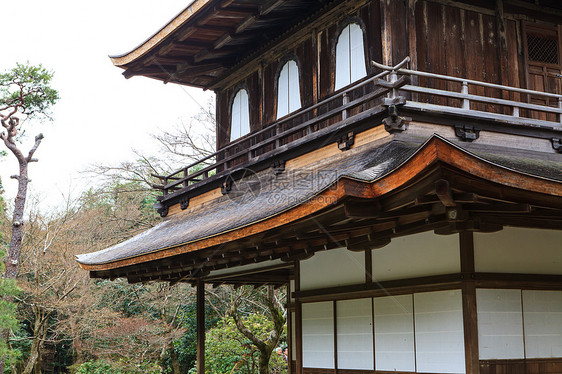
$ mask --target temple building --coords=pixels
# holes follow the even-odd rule
[[[113,247],[76,257],[79,264],[95,278],[127,278],[130,283],[151,281],[186,282],[197,286],[199,303],[198,372],[204,373],[203,293],[205,284],[288,285],[289,292],[288,317],[290,372],[300,374],[428,373],[507,374],[562,373],[562,1],[552,0],[196,0],[134,51],[111,58],[127,78],[138,76],[211,90],[216,94],[216,153],[160,179],[157,209],[163,219],[156,227]]]

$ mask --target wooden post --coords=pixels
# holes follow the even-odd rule
[[[197,282],[196,309],[197,335],[197,374],[205,374],[205,285],[203,281],[199,279]]]
[[[459,232],[461,267],[461,272],[466,276],[462,284],[463,323],[464,333],[465,355],[466,374],[479,374],[478,328],[477,317],[476,292],[475,283],[471,276],[475,272],[473,232]]]
[[[296,368],[296,374],[302,374],[303,370],[303,358],[302,335],[302,305],[300,301],[295,298],[295,330]],[[295,291],[298,292],[300,291],[300,264],[297,260],[295,263]]]

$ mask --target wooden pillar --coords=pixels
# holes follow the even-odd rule
[[[462,289],[463,320],[465,351],[466,374],[479,374],[478,329],[477,316],[476,293],[475,282],[471,275],[475,273],[473,232],[459,232],[460,247],[461,271],[465,276],[463,280]]]
[[[295,329],[296,368],[296,374],[303,374],[303,358],[302,335],[302,306],[301,302],[297,299],[295,299]],[[297,261],[295,264],[295,292],[300,292],[300,263]]]
[[[197,374],[205,374],[205,284],[202,280],[198,280],[197,283],[196,307],[197,337]]]
[[[287,286],[287,302],[290,306],[287,310],[287,318],[286,322],[287,326],[287,344],[288,352],[287,356],[288,374],[294,374],[292,368],[293,357],[292,353],[294,349],[292,342],[293,342],[293,330],[292,332],[293,326],[292,319],[294,311],[294,305],[291,301],[291,294],[292,290],[291,285],[291,280],[289,279]]]

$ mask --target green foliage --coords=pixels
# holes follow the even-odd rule
[[[132,367],[124,362],[120,361],[91,360],[82,364],[76,369],[75,374],[160,374],[161,370],[159,366],[153,363],[148,362],[140,364],[136,367]]]
[[[254,345],[238,331],[234,322],[231,318],[225,317],[219,321],[216,327],[207,332],[205,349],[206,361],[206,372],[213,374],[233,373],[242,374],[254,374],[258,372],[258,352]],[[243,318],[244,324],[258,336],[265,340],[267,336],[273,328],[273,323],[264,316],[260,314],[255,313]],[[283,358],[274,353],[271,357],[270,362],[270,368],[272,373],[287,373],[287,365]]]
[[[58,92],[50,87],[50,84],[54,74],[40,65],[36,66],[17,63],[15,67],[0,74],[0,110],[11,109],[17,109],[18,112],[29,117],[43,116],[48,116],[50,107],[55,104],[59,97]]]
[[[135,368],[126,367],[122,362],[110,362],[103,360],[91,360],[80,365],[74,374],[160,374],[160,369],[157,365],[149,363],[144,363]]]
[[[180,366],[180,371],[183,373],[187,373],[191,368],[196,368],[197,336],[196,307],[195,302],[182,306],[182,307],[178,316],[178,320],[181,326],[185,328],[185,332],[182,337],[174,342],[174,347]],[[205,330],[207,331],[215,326],[221,320],[210,306],[206,305],[205,316]],[[168,372],[171,372],[171,363],[168,357],[165,362],[165,365],[170,368]]]
[[[121,374],[122,372],[103,360],[99,360],[95,361],[94,360],[81,364],[75,374]]]
[[[13,302],[13,298],[18,295],[20,291],[17,286],[15,279],[8,279],[0,278],[0,331],[6,331],[4,330],[15,331],[18,329],[18,321],[16,317],[16,311],[17,305]],[[6,357],[7,365],[5,366],[10,366],[10,363],[18,361],[20,359],[21,355],[20,351],[9,346],[5,340],[0,338],[0,357]],[[4,274],[4,262],[5,252],[0,249],[0,274]]]

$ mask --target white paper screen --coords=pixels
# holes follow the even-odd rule
[[[334,333],[333,306],[333,302],[319,302],[317,303],[306,303],[302,305],[302,314],[303,366],[311,368],[323,368],[334,369]]]
[[[365,55],[364,47],[363,42],[363,32],[360,26],[356,24],[349,24],[350,32],[350,64],[351,68],[350,75],[350,83],[360,79],[366,76]]]
[[[479,353],[480,359],[520,359],[524,357],[523,331],[521,301],[521,290],[493,289],[476,289],[477,301],[477,311],[479,339]]]
[[[249,115],[249,105],[248,94],[246,90],[240,89],[237,93],[234,99],[232,104],[231,133],[230,137],[231,141],[241,137],[249,133],[250,132]]]
[[[413,295],[402,295],[374,298],[375,332],[375,352],[376,370],[387,371],[415,371],[414,335],[413,316]]]
[[[366,76],[365,56],[363,38],[363,32],[360,26],[356,23],[352,23],[343,28],[336,44],[336,64],[335,89],[337,90],[365,76]]]
[[[562,291],[540,291],[522,290],[523,302],[523,308],[525,340],[526,358],[545,358],[562,357]]]
[[[465,373],[464,331],[463,326],[462,296],[460,290],[452,290],[450,291],[427,292],[414,294],[415,335],[417,372],[422,373]]]
[[[372,318],[372,299],[368,299],[346,300],[337,302],[337,341],[338,369],[373,370],[373,351]]]
[[[300,92],[299,79],[298,64],[293,60],[289,60],[283,67],[281,70],[278,81],[277,110],[277,118],[282,117],[300,108],[301,107]]]

